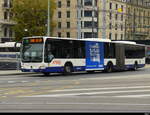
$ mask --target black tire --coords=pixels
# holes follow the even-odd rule
[[[113,72],[113,64],[112,63],[108,63],[106,68],[106,72],[109,73]]]
[[[64,67],[64,74],[67,75],[72,73],[73,71],[73,66],[70,64],[66,64]]]
[[[135,62],[133,70],[136,71],[138,70],[138,64],[136,63]]]
[[[90,74],[91,74],[95,72],[96,71],[85,71]]]
[[[47,72],[42,73],[45,75],[43,76],[49,76],[51,74]]]

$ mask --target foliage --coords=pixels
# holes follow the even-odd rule
[[[23,37],[28,36],[45,36],[47,32],[47,14],[48,4],[48,0],[13,0],[13,6],[12,11],[14,15],[13,19],[17,24],[12,28],[14,29],[16,38],[15,39],[16,41],[20,41]],[[51,7],[50,8],[51,19],[52,19],[54,12],[54,11],[56,7],[55,2],[54,0],[50,0]],[[55,26],[55,22],[51,20],[51,26],[50,24],[51,30],[51,34]]]

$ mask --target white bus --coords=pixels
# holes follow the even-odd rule
[[[78,71],[85,71],[89,72],[100,71],[112,72],[114,70],[124,70],[131,69],[136,70],[145,66],[145,47],[144,45],[140,45],[133,42],[112,41],[108,40],[90,39],[84,39],[80,40],[68,38],[46,37],[27,37],[23,38],[21,54],[21,70],[24,72],[40,72],[46,75],[50,74],[51,73],[65,73],[67,74]]]
[[[11,42],[7,42],[3,43],[0,43],[0,70],[7,69],[17,69],[17,65],[19,62],[18,63],[19,58],[20,50],[21,43]]]

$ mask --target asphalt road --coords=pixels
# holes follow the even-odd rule
[[[150,112],[150,68],[149,67],[136,71],[129,71],[109,73],[105,73],[99,72],[91,74],[83,73],[75,73],[71,75],[65,76],[61,74],[54,74],[50,76],[46,76],[46,77],[41,74],[37,74],[31,73],[32,74],[17,73],[9,74],[8,72],[0,75],[0,112],[112,112],[143,112]]]

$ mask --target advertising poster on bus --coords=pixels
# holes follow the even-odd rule
[[[103,51],[104,47],[104,44],[99,42],[86,42],[86,70],[102,70],[104,67],[104,49]]]

